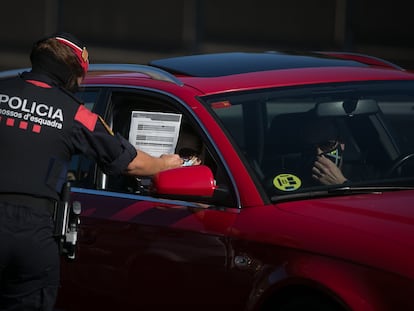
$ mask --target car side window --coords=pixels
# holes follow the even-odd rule
[[[414,152],[414,132],[412,129],[414,123],[414,119],[413,104],[409,102],[405,103],[384,102],[379,104],[384,114],[384,118],[387,123],[388,127],[394,131],[394,137],[398,138],[397,142],[399,147],[402,154],[408,154]]]
[[[181,116],[181,121],[178,139],[175,150],[173,152],[187,158],[195,156],[205,165],[211,169],[216,179],[217,183],[229,185],[226,175],[216,156],[207,142],[202,136],[202,132],[194,118],[177,103],[173,100],[164,96],[153,94],[147,92],[141,93],[119,91],[111,93],[111,108],[108,118],[114,132],[120,134],[128,140],[131,124],[131,116],[133,111],[175,114]],[[151,195],[149,191],[151,184],[151,177],[145,177],[137,178],[129,176],[106,176],[106,190],[143,195]],[[233,198],[225,198],[221,204],[233,204]]]
[[[388,129],[392,135],[398,148],[399,153],[397,157],[394,157],[392,164],[388,166],[387,176],[392,177],[411,177],[414,173],[414,133],[413,128],[414,120],[413,103],[409,101],[399,101],[395,102],[385,102],[379,103]]]

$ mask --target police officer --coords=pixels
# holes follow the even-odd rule
[[[33,69],[16,77],[0,80],[0,277],[0,310],[53,310],[59,283],[59,253],[57,243],[53,236],[54,225],[52,218],[53,209],[66,178],[68,165],[73,154],[83,154],[93,158],[105,173],[110,174],[151,175],[163,170],[180,166],[183,162],[178,155],[164,155],[160,157],[153,157],[142,151],[137,151],[129,142],[119,135],[114,135],[101,118],[84,107],[73,95],[88,70],[88,52],[82,43],[72,35],[67,33],[58,33],[34,43],[30,57]]]

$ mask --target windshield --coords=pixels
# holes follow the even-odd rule
[[[414,104],[414,81],[372,82],[293,87],[229,94],[207,98],[208,104],[235,145],[247,167],[251,169],[269,196],[284,195],[307,192],[321,188],[349,185],[397,185],[414,186]]]

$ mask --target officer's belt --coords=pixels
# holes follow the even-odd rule
[[[0,202],[8,203],[10,204],[31,207],[41,209],[45,209],[53,215],[56,204],[56,201],[52,199],[48,198],[35,197],[35,196],[23,194],[5,193],[0,193]]]

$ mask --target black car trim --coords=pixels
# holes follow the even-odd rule
[[[124,193],[105,190],[99,190],[87,188],[75,187],[71,187],[71,192],[73,193],[102,196],[117,198],[138,201],[157,202],[165,204],[178,205],[185,207],[195,208],[202,209],[215,209],[224,211],[229,211],[235,213],[239,213],[241,209],[232,207],[224,207],[210,206],[206,207],[205,205],[201,206],[199,203],[173,199],[159,198],[155,197]]]
[[[184,83],[173,75],[166,71],[156,67],[146,65],[130,64],[91,64],[87,72],[111,71],[114,72],[120,71],[125,72],[129,72],[142,73],[148,75],[151,79],[170,82],[183,87]]]

